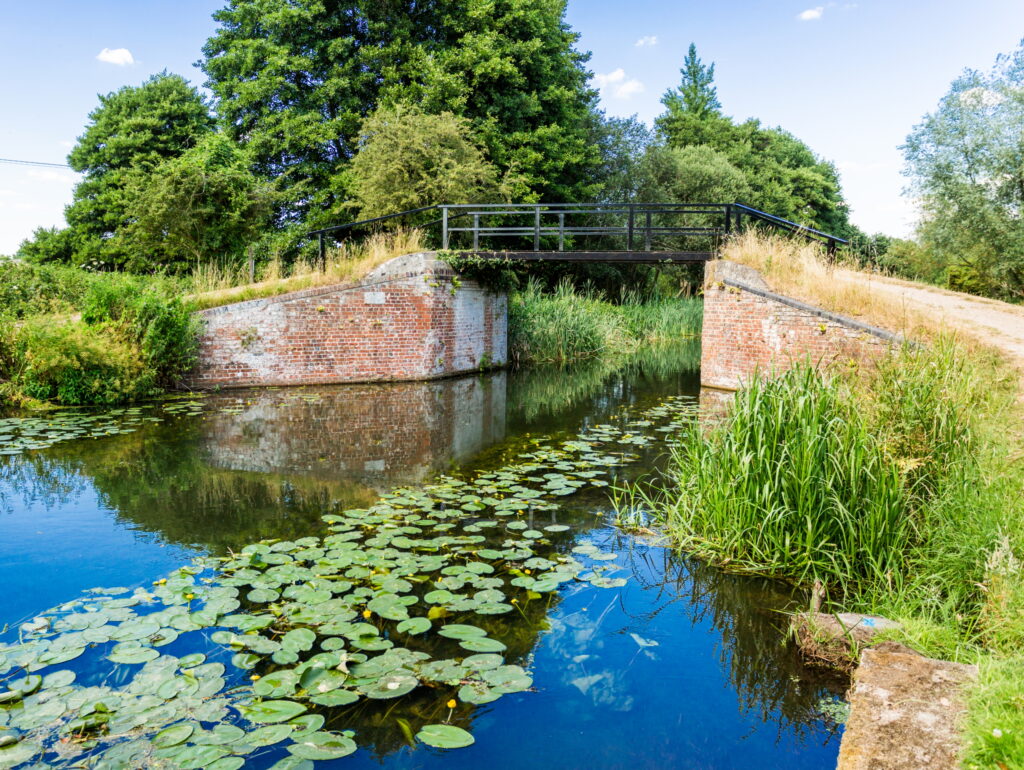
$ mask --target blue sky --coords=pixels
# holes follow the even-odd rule
[[[867,230],[907,235],[914,217],[912,202],[900,195],[905,183],[898,146],[964,67],[988,69],[998,53],[1011,51],[1024,37],[1024,3],[1016,0],[858,0],[852,3],[817,0],[736,0],[731,3],[658,0],[569,0],[568,20],[582,36],[580,47],[593,52],[591,63],[606,111],[650,121],[660,112],[660,96],[679,81],[679,67],[691,40],[705,62],[715,61],[717,90],[725,112],[740,119],[752,116],[792,131],[822,156],[838,164],[855,222]],[[140,81],[165,68],[201,84],[203,76],[193,66],[214,25],[211,16],[222,0],[47,0],[26,4],[7,0],[0,22],[0,103],[0,157],[62,162],[100,94]],[[0,253],[10,253],[36,226],[60,224],[76,176],[69,171],[0,165]]]

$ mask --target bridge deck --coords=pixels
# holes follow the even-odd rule
[[[459,250],[455,254],[460,257],[474,257],[482,259],[497,260],[571,262],[591,262],[645,264],[680,263],[702,263],[714,259],[716,255],[712,252],[700,251],[467,251]]]

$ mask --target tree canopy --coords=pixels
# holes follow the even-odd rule
[[[924,212],[919,234],[925,247],[944,268],[950,285],[955,288],[1006,298],[1024,297],[1024,165],[1024,41],[1013,53],[999,57],[991,72],[966,71],[956,79],[933,113],[927,114],[908,137],[903,148],[912,191],[918,195]]]
[[[498,171],[476,143],[468,120],[446,113],[432,115],[406,110],[385,108],[366,119],[360,132],[359,149],[352,161],[354,195],[360,220],[428,206],[440,202],[457,204],[494,201],[508,197],[508,190],[499,182]]]
[[[164,72],[153,76],[138,87],[127,86],[99,98],[99,105],[90,115],[85,131],[69,154],[69,165],[85,175],[74,190],[72,203],[65,210],[68,228],[58,234],[51,231],[37,232],[35,242],[23,247],[23,252],[40,259],[56,258],[99,267],[126,267],[128,259],[123,242],[117,237],[128,224],[129,188],[136,176],[150,174],[161,162],[180,155],[213,130],[214,122],[208,107],[199,93],[180,76]]]
[[[597,95],[587,86],[586,55],[574,49],[578,37],[564,22],[565,0],[232,0],[214,15],[220,26],[204,47],[202,65],[228,132],[248,144],[260,174],[285,177],[292,194],[283,219],[304,219],[309,225],[336,220],[355,194],[347,167],[357,151],[362,121],[380,108],[403,103],[428,113],[449,112],[468,119],[489,157],[502,174],[513,170],[523,181],[523,199],[588,200],[597,192],[591,173],[598,152],[588,140],[588,125]]]
[[[666,111],[655,120],[659,134],[670,147],[681,148],[704,146],[715,150],[744,175],[749,193],[744,202],[778,216],[821,228],[840,236],[848,236],[858,232],[849,222],[848,207],[842,195],[838,173],[833,164],[818,158],[807,145],[784,129],[763,127],[756,118],[737,123],[721,113],[716,90],[713,85],[714,65],[704,65],[698,57],[695,46],[691,44],[682,71],[682,83],[675,89],[669,90],[662,99]]]

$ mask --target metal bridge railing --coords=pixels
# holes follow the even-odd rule
[[[500,252],[513,257],[541,259],[546,251],[555,259],[570,246],[574,253],[614,254],[618,252],[633,254],[665,253],[695,259],[713,257],[723,237],[753,222],[824,244],[829,255],[834,256],[838,245],[848,243],[845,239],[781,218],[739,203],[641,203],[575,204],[563,203],[501,204],[440,204],[312,231],[309,236],[317,236],[321,261],[325,256],[325,237],[403,217],[411,217],[437,211],[441,217],[416,224],[427,229],[440,224],[440,242],[443,249],[450,249],[455,239],[464,248],[480,254],[497,255],[498,250],[482,251],[483,244],[498,239],[515,239],[519,249],[505,249]],[[680,243],[695,238],[700,244],[714,247],[701,251],[680,251]],[[579,247],[599,241],[604,248],[591,252]]]

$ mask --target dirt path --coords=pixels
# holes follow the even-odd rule
[[[838,270],[836,277],[843,281],[854,281],[862,285],[868,283],[873,293],[887,295],[908,310],[922,312],[986,344],[1003,350],[1024,375],[1024,307],[900,280]]]

